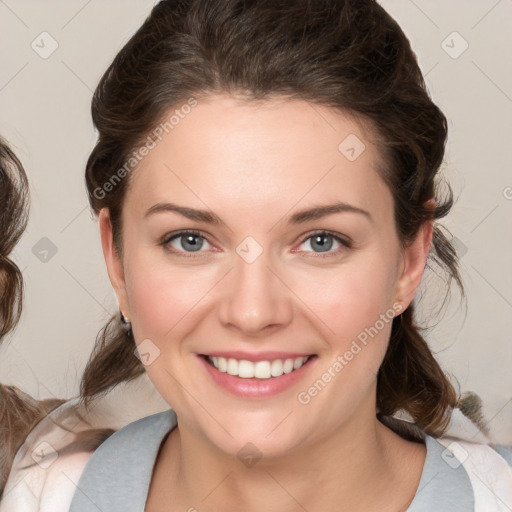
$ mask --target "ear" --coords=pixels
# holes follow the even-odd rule
[[[117,297],[120,309],[125,316],[129,319],[130,315],[128,304],[126,291],[124,270],[121,258],[114,246],[112,226],[110,218],[110,213],[108,208],[101,208],[98,219],[103,253],[110,281],[113,287]]]
[[[407,245],[402,254],[401,268],[395,290],[395,301],[401,304],[404,311],[408,307],[413,300],[420,285],[423,275],[428,255],[431,247],[433,232],[433,217],[423,223],[415,239]],[[428,207],[435,208],[436,204],[434,199],[431,199],[424,204]]]

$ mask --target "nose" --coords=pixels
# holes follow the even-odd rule
[[[286,326],[291,322],[293,312],[292,293],[287,287],[282,276],[279,275],[279,270],[274,267],[264,251],[254,262],[247,262],[241,257],[236,256],[235,267],[229,274],[225,287],[221,305],[219,311],[220,320],[225,327],[238,330],[240,334],[253,337],[260,335],[267,335],[273,331]]]

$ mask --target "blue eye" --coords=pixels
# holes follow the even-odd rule
[[[351,244],[350,241],[334,234],[324,231],[320,231],[312,234],[305,238],[301,243],[301,245],[309,241],[310,245],[314,252],[323,257],[323,253],[327,253],[326,256],[331,256],[340,252],[340,247],[336,250],[332,251],[333,245],[338,244],[344,248],[350,248]]]
[[[161,243],[166,247],[170,246],[169,249],[172,252],[182,252],[187,253],[200,252],[204,245],[204,242],[208,243],[205,237],[203,237],[198,231],[182,231],[167,237]],[[172,242],[177,242],[177,244],[173,246]]]
[[[174,254],[186,257],[194,257],[194,253],[203,253],[207,251],[202,251],[206,244],[210,245],[206,238],[199,231],[189,230],[185,230],[165,236],[160,243],[168,251]],[[313,252],[316,257],[326,257],[335,256],[344,249],[352,247],[351,241],[329,232],[325,231],[319,231],[309,235],[301,241],[301,245],[309,242],[313,251],[303,250],[298,252]],[[337,248],[334,246],[338,244]]]

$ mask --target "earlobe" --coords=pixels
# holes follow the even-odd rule
[[[412,301],[419,287],[421,282],[432,241],[433,227],[433,220],[429,220],[424,223],[418,232],[416,239],[406,246],[403,252],[403,268],[401,274],[398,279],[395,291],[395,301],[400,302],[405,310]]]
[[[110,214],[108,208],[104,208],[100,210],[98,218],[101,241],[103,253],[110,281],[117,296],[120,308],[124,314],[129,315],[127,304],[124,270],[121,258],[114,245],[113,238],[112,225],[110,219]]]

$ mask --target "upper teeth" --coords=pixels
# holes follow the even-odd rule
[[[221,372],[226,372],[231,375],[243,378],[251,378],[268,379],[272,377],[278,377],[285,373],[289,373],[303,366],[307,360],[308,356],[286,359],[281,359],[253,362],[246,360],[239,360],[232,358],[228,358],[212,356],[208,356],[208,360]]]

